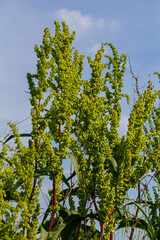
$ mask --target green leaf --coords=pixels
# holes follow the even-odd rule
[[[47,228],[48,230],[49,226],[50,221],[46,221],[45,219],[44,223],[41,226],[41,231],[40,240],[57,240],[62,234],[62,239],[65,240],[70,240],[70,236],[72,235],[73,230],[75,230],[80,223],[84,218],[83,216],[82,218],[78,212],[73,210],[71,211],[68,210],[64,208],[59,211],[61,217],[60,218],[60,222],[59,226],[54,228],[50,231],[48,233]],[[62,232],[63,230],[63,234]]]
[[[40,240],[55,240],[59,239],[60,234],[63,229],[64,229],[66,225],[63,221],[64,220],[60,219],[60,223],[58,227],[53,228],[52,230],[48,232],[46,229],[47,226],[49,229],[49,225],[50,221],[47,221],[45,220],[44,224],[41,225],[41,231]]]
[[[50,207],[52,203],[52,199],[51,199],[48,205],[48,207],[45,212],[43,217],[42,224],[44,224],[48,216],[50,216],[51,208]]]
[[[6,197],[5,195],[4,200],[10,201],[10,200],[14,201],[15,200],[13,196],[13,194],[23,183],[22,179],[21,178],[18,180],[17,181],[13,186],[11,189],[5,189],[4,187],[4,189],[6,193]]]
[[[150,220],[147,215],[147,214],[139,203],[129,198],[125,198],[130,201],[130,202],[125,205],[136,205],[143,214],[145,217],[147,221],[147,226],[148,226],[146,230],[151,238],[151,239],[155,239],[154,238],[156,234],[153,226]]]
[[[44,175],[49,176],[50,175],[50,171],[48,166],[45,167],[37,170],[36,171],[35,175],[36,177]]]
[[[62,180],[70,189],[70,185],[68,181],[64,175],[62,175]]]
[[[70,210],[70,211],[67,209],[62,207],[59,212],[61,217],[63,218],[65,223],[66,223],[66,226],[62,232],[61,237],[62,235],[62,240],[70,240],[72,236],[76,229],[77,232],[78,227],[82,220],[86,219],[88,217],[92,218],[97,219],[97,214],[89,213],[91,214],[84,215],[78,214],[80,213],[75,210]]]
[[[117,172],[118,165],[114,157],[111,155],[111,159],[110,160],[115,171]]]
[[[67,178],[67,182],[68,181],[76,175],[75,169],[72,174]]]
[[[49,224],[50,224],[50,220],[44,221],[43,222],[41,225],[40,230],[40,240],[55,240],[59,239],[66,240],[70,240],[73,235],[74,232],[77,231],[78,227],[82,220],[86,219],[88,217],[96,219],[98,219],[97,214],[89,213],[91,214],[84,215],[78,214],[80,213],[75,210],[71,210],[70,212],[67,208],[62,207],[61,208],[59,211],[60,216],[59,223],[58,227],[54,227],[51,231],[48,232]]]
[[[45,201],[46,205],[48,205],[50,201],[48,197],[45,193],[44,194],[40,188],[41,195],[42,194]]]
[[[18,135],[21,137],[31,137],[32,135],[27,133],[23,133]],[[7,142],[15,137],[15,135],[11,135],[5,140],[7,141],[3,142],[3,145],[7,143]]]
[[[74,167],[76,174],[78,182],[79,182],[79,167],[77,159],[74,154],[70,153],[67,154],[71,161]]]
[[[80,224],[83,219],[84,221],[84,218],[82,217],[79,216],[81,215],[70,215],[72,216],[68,216],[65,220],[66,226],[63,230],[61,234],[62,240],[70,240],[72,236],[75,231],[77,232],[79,224]]]
[[[149,230],[149,225],[147,221],[141,218],[138,218],[138,221],[136,225],[136,228],[138,228],[142,230],[145,230],[147,232],[150,239],[154,239],[152,234]],[[124,217],[124,219],[120,221],[117,228],[115,229],[117,230],[122,228],[131,227],[133,226],[135,220],[133,219],[135,218],[129,219],[127,218],[126,220]]]
[[[113,213],[112,216],[113,217],[116,219],[123,219],[124,217],[124,210],[122,208],[118,208],[116,205]]]

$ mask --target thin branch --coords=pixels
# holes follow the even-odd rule
[[[80,239],[79,238],[80,231],[81,225],[81,224],[80,222],[78,229],[76,237],[76,240]]]
[[[12,131],[12,129],[10,129],[7,135],[1,140],[0,139],[0,143],[4,144],[5,141],[9,136]],[[16,126],[21,123],[31,118],[32,117],[27,117],[29,118],[26,118],[16,123],[15,122],[15,126]]]
[[[130,69],[130,72],[133,78],[135,79],[136,83],[136,91],[138,96],[139,96],[139,92],[138,81],[138,77],[135,76],[132,70],[131,61],[130,63],[130,58],[128,57]]]
[[[65,197],[64,196],[63,205],[64,206],[66,201],[70,194],[75,184],[73,182],[71,186],[71,187],[68,191]]]

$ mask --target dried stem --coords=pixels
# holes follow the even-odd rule
[[[135,76],[132,70],[131,61],[130,63],[130,58],[128,58],[129,60],[130,72],[133,78],[135,79],[136,83],[136,91],[138,96],[139,96],[139,92],[138,81],[138,77]]]
[[[67,194],[64,199],[63,202],[63,207],[65,203],[71,192],[75,184],[72,183],[71,187],[67,193]]]

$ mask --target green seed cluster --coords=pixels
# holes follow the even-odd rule
[[[123,77],[125,72],[127,59],[125,54],[120,55],[112,44],[103,44],[93,59],[88,56],[88,61],[91,71],[91,76],[89,80],[82,80],[83,62],[84,56],[79,54],[72,46],[75,36],[75,31],[71,35],[66,24],[62,22],[62,30],[59,23],[55,21],[55,34],[53,38],[48,28],[45,29],[42,43],[39,47],[35,44],[35,50],[37,57],[37,74],[28,73],[27,77],[30,94],[32,129],[31,137],[27,147],[22,144],[18,133],[14,125],[9,123],[15,137],[15,144],[13,148],[5,144],[0,155],[0,165],[1,169],[0,176],[0,211],[1,215],[0,222],[0,238],[8,240],[10,235],[15,239],[35,239],[38,226],[38,219],[40,208],[38,196],[43,182],[43,175],[48,175],[51,181],[55,180],[56,198],[56,205],[50,209],[57,213],[60,208],[59,201],[61,197],[61,184],[63,171],[62,162],[66,160],[68,152],[73,153],[77,160],[79,165],[78,197],[79,202],[78,211],[82,214],[86,214],[94,208],[97,214],[101,227],[105,225],[105,235],[102,239],[108,239],[110,230],[114,228],[116,221],[110,214],[111,210],[115,205],[119,206],[123,203],[127,190],[136,186],[141,177],[150,170],[159,169],[160,143],[159,139],[160,133],[160,108],[155,107],[156,100],[160,97],[159,91],[154,91],[151,81],[148,82],[148,86],[144,93],[140,94],[130,114],[127,135],[120,137],[118,131],[121,115],[121,100],[126,97],[129,104],[129,96],[123,93]],[[69,204],[71,209],[75,209],[73,198],[69,195]],[[105,48],[110,48],[112,55],[105,55]],[[91,225],[95,228],[95,222],[91,218]],[[53,199],[53,189],[48,192]],[[157,178],[160,184],[160,174],[157,174]],[[13,198],[16,204],[12,204]],[[145,128],[148,123],[149,129]],[[80,234],[80,239],[84,238]]]
[[[20,137],[14,125],[10,123],[9,124],[15,137],[14,147],[4,145],[1,155],[0,159],[1,165],[0,177],[1,181],[0,196],[0,217],[1,215],[0,224],[0,235],[1,239],[11,239],[11,235],[13,239],[26,239],[26,231],[29,235],[27,239],[34,239],[36,235],[38,224],[37,218],[40,214],[39,199],[38,200],[39,191],[37,190],[34,195],[34,198],[30,202],[30,197],[32,189],[32,180],[34,177],[34,167],[33,163],[36,156],[36,153],[32,147],[25,147],[20,140]],[[29,219],[33,226],[28,225]],[[38,182],[37,188],[39,184]]]

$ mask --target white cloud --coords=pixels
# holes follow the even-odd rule
[[[129,116],[127,115],[121,115],[120,125],[119,129],[118,133],[119,131],[120,136],[125,135],[126,135],[128,128],[128,120]]]
[[[65,8],[58,10],[55,14],[56,19],[59,21],[65,21],[71,30],[75,30],[79,33],[85,32],[88,30],[96,29],[97,30],[106,29],[110,31],[116,31],[120,29],[120,25],[119,24],[116,20],[106,21],[102,18],[95,19],[90,15],[83,15],[81,11],[79,10],[69,10]]]
[[[89,53],[92,54],[96,54],[99,49],[100,51],[102,44],[103,43],[98,42],[100,43],[96,42],[92,42],[94,43],[90,44],[91,46],[88,50]],[[110,54],[110,50],[109,47],[105,46],[105,54],[109,55]]]
[[[95,43],[90,47],[89,51],[90,53],[94,53],[95,54],[101,47],[101,43]]]
[[[105,23],[104,19],[100,18],[98,19],[94,19],[92,16],[88,15],[83,15],[80,10],[68,10],[64,8],[59,10],[55,13],[55,18],[56,16],[57,20],[64,21],[69,25],[70,29],[75,30],[77,30],[81,32],[84,31],[95,28],[100,29],[104,28],[105,27]]]

